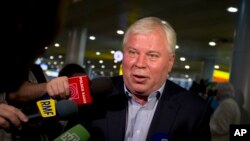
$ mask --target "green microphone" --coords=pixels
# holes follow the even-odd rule
[[[89,137],[90,139],[90,135],[89,133],[82,125],[78,124],[76,125],[65,132],[61,135],[52,141],[88,141]]]

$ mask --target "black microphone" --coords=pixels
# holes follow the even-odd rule
[[[103,96],[106,93],[108,93],[112,91],[113,86],[111,78],[107,77],[99,77],[92,79],[90,82],[90,91],[92,96],[93,94],[93,96],[102,94]]]
[[[52,116],[46,116],[49,115],[56,116],[63,120],[67,119],[77,114],[78,112],[78,108],[77,104],[73,101],[69,100],[62,100],[55,102],[55,106],[53,103],[53,99],[46,99],[48,100],[44,100],[38,101],[39,112],[34,114],[27,115],[30,121],[31,120],[39,118],[47,118]],[[55,111],[53,110],[55,107]]]
[[[54,128],[55,128],[55,121],[59,120],[57,119],[63,120],[67,120],[71,118],[72,118],[78,114],[78,108],[77,104],[73,101],[69,100],[61,100],[56,102],[55,100],[51,99],[47,99],[43,100],[37,101],[38,112],[37,109],[34,113],[34,111],[30,112],[30,109],[22,109],[23,113],[26,114],[29,120],[26,122],[22,123],[22,128],[17,128],[13,125],[11,123],[11,128],[7,131],[13,133],[14,136],[15,134],[15,137],[20,138],[20,137],[23,132],[25,137],[26,135],[26,131],[28,131],[31,129],[38,129],[38,127],[41,127],[41,124],[44,124],[43,128],[47,128],[44,130],[50,130]]]

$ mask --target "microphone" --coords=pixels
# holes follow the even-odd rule
[[[90,138],[90,134],[89,133],[84,127],[79,124],[76,125],[65,132],[61,135],[52,141],[86,141]]]
[[[37,101],[37,105],[38,105],[39,112],[34,114],[28,115],[27,115],[29,119],[30,120],[38,118],[45,118],[52,117],[56,116],[63,120],[66,119],[67,119],[77,114],[78,112],[78,108],[77,104],[73,101],[69,100],[61,100],[56,102],[55,100],[51,99],[46,99],[48,100],[43,100]]]
[[[113,86],[111,78],[107,77],[99,77],[92,79],[90,82],[90,89],[91,93],[93,96],[108,93],[112,91]]]
[[[106,93],[111,91],[112,89],[112,82],[110,78],[106,77],[101,77],[95,78],[90,81],[88,77],[89,76],[84,75],[82,76],[77,76],[68,78],[70,90],[71,94],[70,99],[76,102],[78,104],[76,105],[90,104],[93,102],[92,97],[93,96]]]
[[[40,100],[36,102],[40,113],[42,117],[46,118],[47,117],[52,117],[56,115],[56,110],[55,106],[56,108],[55,102],[57,102],[53,99],[46,99],[44,100]]]
[[[79,105],[84,104],[91,104],[92,102],[92,98],[90,94],[89,84],[89,80],[88,76],[84,75],[82,76],[77,76],[68,78],[70,91],[71,94],[70,99],[74,101]]]

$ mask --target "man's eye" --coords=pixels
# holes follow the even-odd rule
[[[132,50],[127,51],[130,53],[128,54],[135,54],[136,52]]]
[[[156,54],[149,54],[149,58],[155,60],[153,59],[157,59],[159,56]]]
[[[129,50],[128,53],[130,56],[135,57],[137,53],[137,52],[133,50]]]

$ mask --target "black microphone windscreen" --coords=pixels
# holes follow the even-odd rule
[[[112,91],[113,86],[112,84],[112,80],[108,77],[99,77],[92,79],[90,83],[90,85],[91,95],[102,94],[104,94]]]
[[[57,115],[58,115],[60,119],[67,119],[77,114],[78,112],[78,107],[76,103],[74,101],[70,100],[61,100],[59,101],[58,101],[56,105]]]

